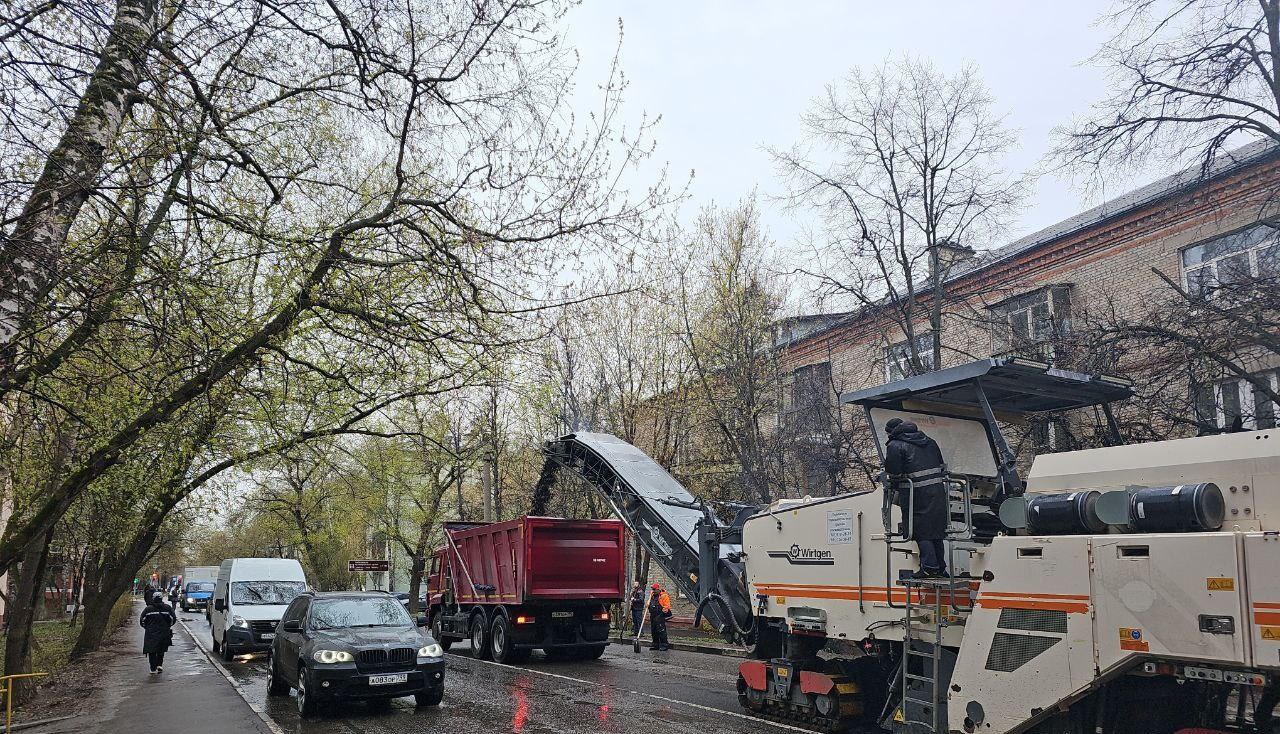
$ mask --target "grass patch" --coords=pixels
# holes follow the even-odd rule
[[[107,631],[108,636],[117,628],[133,617],[134,602],[134,597],[127,593],[121,596],[113,607],[110,616]]]
[[[32,671],[54,674],[61,670],[68,662],[68,656],[79,632],[79,626],[72,627],[67,625],[65,621],[50,621],[34,623],[32,634]],[[6,643],[6,635],[0,635],[0,650]]]
[[[80,632],[80,625],[71,626],[64,620],[39,621],[33,625],[32,664],[32,671],[52,674],[56,674],[67,666],[69,655]],[[120,626],[133,616],[133,598],[125,593],[111,610],[106,634],[107,638]],[[0,652],[6,641],[6,635],[0,634]]]

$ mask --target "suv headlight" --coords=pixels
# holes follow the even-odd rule
[[[314,652],[312,658],[317,662],[325,664],[345,663],[354,661],[354,656],[349,652],[345,651],[325,650],[321,649]]]
[[[420,648],[417,653],[417,658],[438,658],[443,656],[443,651],[440,645],[435,643],[431,643]]]
[[[232,626],[235,627],[248,629],[249,623],[246,619],[241,616],[237,615],[233,615],[232,620]]]

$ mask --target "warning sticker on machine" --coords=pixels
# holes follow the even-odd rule
[[[1259,628],[1261,639],[1266,640],[1280,642],[1280,627],[1274,626],[1263,626]]]
[[[1149,652],[1149,643],[1143,638],[1143,634],[1141,628],[1125,628],[1119,628],[1119,643],[1120,649],[1128,651],[1132,651]]]
[[[1226,577],[1210,577],[1206,579],[1208,591],[1234,591],[1235,587],[1234,578]]]
[[[826,515],[827,519],[828,541],[829,545],[844,544],[851,544],[853,540],[853,526],[851,510],[841,510],[839,511],[828,511]]]

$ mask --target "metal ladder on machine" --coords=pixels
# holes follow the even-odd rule
[[[945,683],[942,679],[942,641],[945,628],[951,625],[951,614],[972,611],[972,602],[969,592],[970,578],[904,578],[897,581],[905,587],[903,653],[898,684],[902,693],[900,706],[901,720],[894,718],[913,734],[934,734],[948,730],[945,715]],[[949,521],[946,537],[949,541],[948,568],[955,572],[955,542],[973,539],[971,492],[967,480],[948,474],[944,480],[948,495],[948,504],[959,501],[964,518],[959,528]],[[907,479],[908,500],[905,515],[905,533],[894,534],[889,526],[889,513],[886,505],[886,540],[891,552],[894,545],[910,542],[912,532],[911,512],[914,506],[914,483]],[[895,606],[890,592],[889,606]],[[920,662],[918,668],[912,666],[913,661]],[[891,571],[891,560],[886,560]]]
[[[903,652],[899,684],[902,692],[901,708],[902,722],[910,732],[934,733],[948,731],[945,716],[945,699],[946,681],[942,680],[943,666],[942,655],[944,630],[951,625],[951,614],[957,587],[967,587],[969,579],[929,578],[925,579],[905,579],[900,583],[907,588],[904,612]],[[914,672],[912,661],[919,661],[918,672]]]

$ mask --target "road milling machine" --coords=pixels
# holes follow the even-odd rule
[[[578,433],[547,444],[548,466],[569,467],[593,483],[715,627],[753,652],[739,667],[738,696],[745,709],[762,717],[827,731],[964,732],[1059,734],[1174,734],[1178,732],[1271,732],[1271,712],[1280,693],[1280,430],[1259,430],[1036,456],[1024,481],[1001,428],[1043,414],[1092,409],[1116,445],[1120,442],[1110,405],[1131,396],[1131,384],[1121,378],[1074,373],[1020,358],[982,360],[841,396],[841,402],[864,409],[883,458],[886,422],[895,417],[911,420],[940,444],[952,514],[946,544],[950,578],[917,578],[919,563],[909,521],[880,489],[831,497],[782,500],[725,522],[637,449],[611,436]]]

